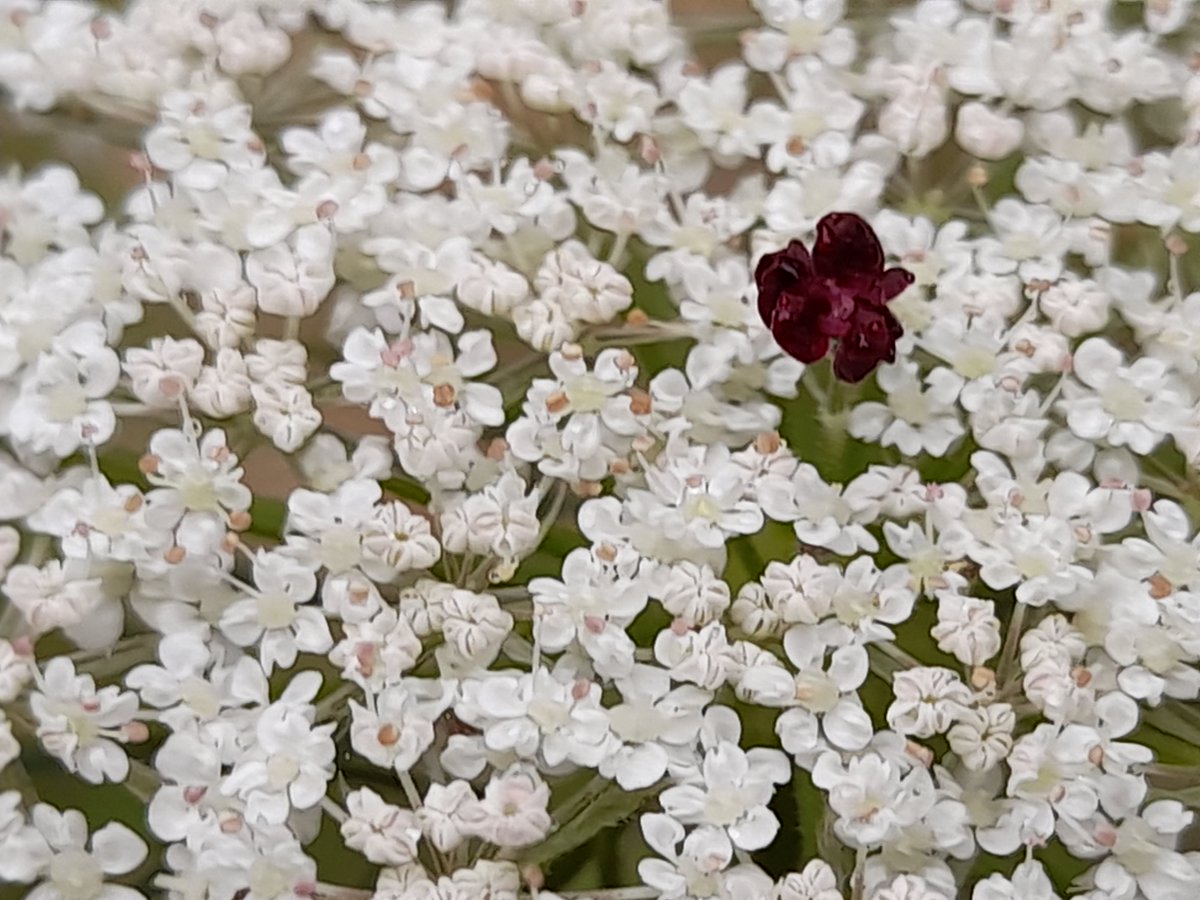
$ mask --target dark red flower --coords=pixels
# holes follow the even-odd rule
[[[884,268],[884,253],[875,232],[863,218],[851,213],[831,213],[818,221],[816,239],[811,255],[802,242],[793,239],[785,249],[762,257],[755,271],[760,315],[783,350],[804,363],[813,363],[827,355],[831,341],[837,340],[833,366],[837,377],[848,382],[860,382],[880,363],[895,360],[895,345],[904,330],[885,304],[913,282],[913,275],[902,267]]]

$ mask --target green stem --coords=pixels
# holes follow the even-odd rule
[[[1009,621],[1005,642],[997,669],[997,681],[1003,686],[1009,678],[1018,654],[1021,632],[1023,627],[1027,609],[1026,605],[1017,601],[1012,615]]]

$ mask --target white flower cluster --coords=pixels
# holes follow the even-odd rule
[[[1200,226],[1200,19],[1190,0],[751,0],[711,15],[678,0],[470,0],[400,3],[359,0],[0,0],[0,160],[30,157],[27,141],[65,127],[108,149],[85,168],[64,139],[59,160],[4,170],[0,188],[0,878],[38,900],[508,900],[568,897],[602,900],[1191,900],[1200,890],[1194,811],[1200,775],[1200,269],[1189,245]],[[913,283],[888,304],[905,333],[865,388],[787,355],[760,313],[757,263],[836,212],[861,215]],[[877,268],[873,247],[814,248],[812,270]],[[78,781],[133,798],[133,813],[82,791],[69,810],[47,801]]]

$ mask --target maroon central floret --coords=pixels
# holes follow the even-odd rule
[[[802,242],[793,239],[785,249],[762,257],[755,271],[760,315],[786,353],[805,363],[816,362],[827,354],[832,339],[838,341],[833,364],[836,377],[848,382],[859,382],[881,362],[895,360],[895,345],[904,330],[885,305],[914,281],[913,274],[900,267],[884,269],[884,253],[875,232],[865,220],[853,213],[832,213],[819,220],[816,239],[811,255]]]

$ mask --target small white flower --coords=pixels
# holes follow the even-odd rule
[[[1179,424],[1183,411],[1190,406],[1190,399],[1173,380],[1166,365],[1159,360],[1143,358],[1126,367],[1119,351],[1103,338],[1091,338],[1083,343],[1073,356],[1073,372],[1089,390],[1073,388],[1066,391],[1064,406],[1068,424],[1074,434],[1086,440],[1106,440],[1114,446],[1129,446],[1135,453],[1147,454]]]
[[[6,862],[0,868],[4,875],[23,882],[42,881],[28,894],[49,900],[134,900],[145,896],[133,888],[106,883],[105,877],[125,875],[138,867],[147,857],[147,848],[142,839],[120,822],[110,822],[90,836],[84,814],[77,810],[60,811],[44,803],[39,803],[31,810],[32,825],[6,841]]]
[[[473,834],[491,843],[508,848],[527,847],[546,837],[552,823],[546,808],[550,798],[550,788],[542,779],[535,768],[528,764],[518,763],[492,777],[485,789],[483,798],[464,813],[464,819]]]
[[[362,545],[366,559],[365,565],[370,572],[375,563],[383,567],[382,578],[389,579],[397,574],[416,569],[427,569],[437,561],[441,554],[441,545],[432,534],[429,520],[415,514],[403,503],[393,502],[375,508],[372,517],[365,525]]]
[[[894,699],[887,712],[888,724],[898,732],[924,738],[945,733],[970,703],[970,690],[951,670],[939,667],[922,667],[896,672],[892,683]]]
[[[706,752],[702,767],[702,783],[670,787],[659,796],[665,813],[683,823],[709,825],[725,828],[734,845],[745,850],[759,850],[771,844],[780,825],[767,805],[774,792],[774,785],[785,783],[791,778],[790,764],[780,751],[758,747],[747,752],[730,742],[722,742]]]
[[[130,348],[125,355],[124,369],[130,377],[132,390],[139,399],[151,406],[170,408],[176,407],[181,397],[191,390],[203,366],[204,348],[194,339],[176,340],[170,337],[152,338],[149,348]]]
[[[931,629],[931,636],[937,640],[939,649],[952,654],[965,664],[975,666],[983,665],[999,651],[1001,646],[1000,622],[994,613],[994,601],[965,596],[951,590],[937,591],[938,607],[938,624]]]
[[[104,326],[96,321],[82,321],[70,326],[53,339],[48,350],[40,354],[20,386],[20,391],[7,417],[7,428],[12,437],[29,445],[34,452],[52,452],[60,458],[68,456],[85,444],[98,445],[107,441],[115,431],[116,417],[106,398],[117,385],[120,375],[120,359],[106,344],[107,336]]]
[[[251,394],[255,403],[253,422],[260,432],[268,436],[276,447],[286,453],[294,452],[321,426],[322,416],[313,403],[312,395],[304,387],[274,378],[263,383],[251,385]]]
[[[349,817],[341,826],[341,834],[348,848],[359,851],[373,864],[388,866],[403,866],[415,861],[421,830],[413,813],[386,802],[370,788],[364,787],[347,794],[346,805]]]
[[[542,496],[539,489],[528,490],[524,481],[514,470],[508,470],[494,483],[471,495],[442,516],[443,545],[451,552],[460,553],[465,551],[507,559],[520,559],[534,549],[540,530],[537,509]]]
[[[8,571],[3,584],[4,593],[16,608],[20,610],[31,627],[38,634],[60,628],[68,628],[80,624],[104,601],[105,595],[100,577],[88,577],[88,566],[78,561],[71,560],[64,563],[53,559],[40,568],[29,565],[15,565]]]
[[[226,795],[239,797],[245,804],[245,816],[252,821],[260,820],[273,824],[282,824],[292,810],[310,809],[319,803],[334,772],[335,747],[331,735],[335,726],[331,723],[314,728],[306,715],[282,704],[274,704],[259,715],[254,730],[254,744],[240,758],[224,781],[221,789]]]
[[[924,769],[914,769],[905,777],[897,765],[875,753],[868,753],[851,759],[844,765],[836,753],[827,752],[818,759],[812,773],[813,783],[828,792],[830,805],[837,816],[834,827],[839,837],[856,847],[872,847],[896,838],[908,827],[918,821],[933,801],[932,786]]]
[[[76,675],[75,667],[69,659],[60,656],[49,661],[38,681],[38,690],[31,694],[30,707],[38,722],[37,734],[47,751],[62,762],[66,768],[92,783],[125,780],[129,770],[129,759],[117,742],[129,739],[123,728],[132,721],[138,710],[138,696],[112,685],[97,690],[90,675]]]
[[[946,894],[933,889],[922,877],[914,875],[900,875],[889,883],[878,889],[871,894],[872,900],[949,900]]]
[[[427,838],[439,851],[447,852],[459,846],[469,835],[468,815],[477,802],[476,796],[468,782],[456,779],[447,784],[432,783],[417,814],[421,829]]]
[[[1009,704],[997,703],[973,709],[964,710],[958,715],[956,724],[949,729],[947,736],[952,750],[961,757],[968,768],[976,770],[990,769],[1006,758],[1013,745],[1012,732],[1016,722],[1016,718]]]
[[[814,859],[809,861],[801,872],[792,872],[782,878],[778,883],[776,888],[778,900],[842,900],[842,894],[838,888],[837,878],[828,862],[822,859]]]
[[[297,652],[326,653],[333,643],[327,622],[320,612],[308,605],[316,590],[316,579],[312,572],[281,553],[259,550],[254,559],[255,592],[232,603],[223,613],[219,625],[223,633],[240,646],[258,646],[259,658],[265,672],[271,672],[275,667],[290,668],[295,664]]]
[[[353,749],[375,765],[401,772],[408,771],[434,741],[433,723],[453,700],[444,684],[421,679],[405,678],[398,683],[387,687],[375,698],[371,708],[350,700],[351,718],[350,738]]]
[[[915,362],[881,367],[876,380],[888,395],[886,404],[872,402],[860,403],[851,412],[848,428],[850,434],[864,440],[877,441],[884,446],[894,446],[908,458],[924,452],[937,456],[945,455],[951,445],[964,431],[955,402],[963,385],[963,378],[949,368],[935,368],[919,381]]]

